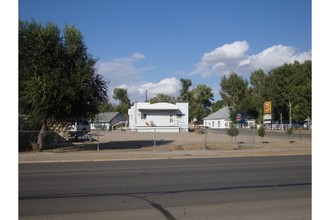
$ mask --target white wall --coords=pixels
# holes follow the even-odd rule
[[[230,121],[229,120],[221,119],[216,119],[214,120],[204,120],[204,126],[211,128],[218,129],[222,129],[229,128],[230,124]]]
[[[129,118],[129,125],[130,129],[135,130],[141,129],[148,130],[146,127],[178,127],[181,129],[188,130],[188,120],[189,116],[188,107],[188,103],[176,103],[178,104],[160,103],[152,104],[144,102],[137,102],[128,110]],[[171,129],[175,132],[179,129]]]

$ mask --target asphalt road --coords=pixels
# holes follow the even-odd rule
[[[213,159],[193,159],[126,161],[25,164],[19,164],[19,219],[166,219],[281,219],[311,219],[311,156],[286,156],[282,157],[219,158]]]

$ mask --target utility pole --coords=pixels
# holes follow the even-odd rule
[[[255,143],[256,129],[256,123],[254,123],[253,126],[253,147],[255,147]]]
[[[148,102],[147,96],[148,90],[146,90],[145,95],[145,102]]]
[[[288,108],[289,106],[289,128],[292,128],[292,103],[289,98]]]
[[[208,130],[204,129],[204,136],[205,134],[204,145],[204,146],[206,150],[208,146],[207,145],[207,131]]]

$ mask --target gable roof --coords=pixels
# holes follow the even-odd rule
[[[229,119],[229,111],[228,107],[223,107],[225,108],[220,109],[217,111],[209,115],[202,120],[209,120],[224,119]]]
[[[121,113],[117,112],[103,112],[105,113],[101,113],[96,116],[95,121],[98,122],[109,122],[113,120],[114,118],[118,116],[118,115],[124,119],[124,118]]]

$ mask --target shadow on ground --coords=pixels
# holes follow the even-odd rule
[[[49,147],[47,147],[43,150],[47,151],[58,152],[79,151],[84,151],[95,150],[98,148],[101,150],[106,150],[127,149],[132,149],[151,148],[155,147],[155,144],[153,140],[130,140],[128,141],[111,141],[107,142],[99,143],[99,145],[97,141],[90,142],[90,141],[83,141],[72,143],[65,143],[55,146]],[[156,147],[161,146],[168,145],[172,143],[174,141],[170,140],[156,140]]]

